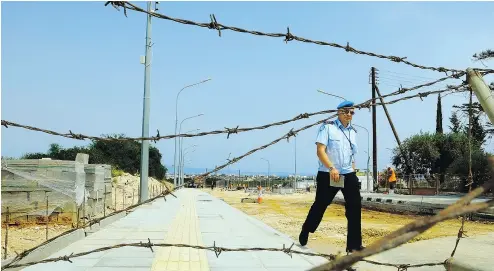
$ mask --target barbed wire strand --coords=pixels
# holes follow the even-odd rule
[[[16,257],[10,262],[2,267],[2,269],[9,268],[13,268],[12,265],[21,260],[35,250],[55,240],[64,236],[80,229],[88,227],[100,222],[102,220],[123,212],[127,212],[140,206],[151,202],[157,199],[162,197],[166,200],[165,196],[170,195],[176,197],[173,192],[174,191],[182,187],[183,185],[175,187],[170,190],[165,183],[165,191],[162,193],[154,197],[140,203],[135,204],[127,207],[127,208],[114,212],[100,218],[92,219],[94,220],[89,221],[81,226],[67,231],[50,239],[49,239],[38,245],[34,247],[19,253],[16,252]]]
[[[122,247],[143,247],[151,249],[153,252],[153,247],[183,247],[213,251],[218,258],[222,252],[239,252],[262,251],[283,252],[289,255],[298,254],[309,256],[321,256],[333,261],[312,270],[318,270],[322,267],[328,270],[342,270],[347,269],[356,262],[363,261],[373,264],[397,267],[401,270],[414,267],[431,266],[444,264],[448,261],[441,263],[428,263],[413,265],[384,263],[362,259],[364,258],[395,247],[400,245],[412,239],[437,223],[456,216],[468,213],[479,211],[494,205],[494,200],[481,203],[472,204],[468,204],[476,197],[494,186],[494,182],[491,178],[491,181],[465,195],[462,199],[463,204],[453,204],[432,217],[418,219],[375,242],[365,249],[347,256],[339,257],[333,254],[326,254],[307,252],[292,250],[294,243],[288,248],[283,245],[283,248],[264,248],[260,247],[244,248],[235,248],[217,247],[215,241],[213,246],[205,246],[182,244],[159,243],[153,244],[148,237],[148,242],[132,243],[125,243],[112,246],[103,247],[89,251],[83,252],[52,258],[21,264],[11,265],[3,269],[10,268],[24,267],[42,263],[62,261],[67,261],[72,263],[71,259],[94,253]],[[490,163],[492,168],[494,164],[491,158]]]
[[[118,10],[120,6],[124,8],[124,12],[128,9],[147,14],[157,18],[171,21],[183,24],[196,26],[204,28],[213,29],[217,30],[221,37],[221,31],[228,30],[241,33],[246,33],[258,36],[272,37],[277,38],[285,38],[285,42],[296,40],[300,42],[309,43],[342,49],[348,52],[360,55],[365,55],[378,58],[390,60],[390,61],[400,63],[400,62],[413,67],[421,69],[447,73],[448,72],[463,72],[459,70],[442,67],[436,67],[419,65],[406,60],[407,57],[389,56],[358,50],[350,46],[349,41],[346,45],[341,45],[336,43],[313,40],[293,35],[290,31],[289,26],[287,29],[287,33],[268,33],[257,31],[247,30],[242,28],[224,25],[217,22],[216,17],[212,13],[210,23],[200,23],[189,20],[175,18],[151,11],[150,12],[126,1],[109,1],[105,3],[106,7],[109,3]],[[475,70],[484,71],[491,69],[477,69]]]
[[[296,130],[291,129],[288,133],[276,139],[271,142],[260,147],[254,149],[238,157],[232,159],[228,159],[227,158],[228,162],[212,170],[197,176],[196,178],[201,179],[230,165],[235,163],[249,155],[266,148],[279,142],[284,139],[290,140],[288,139],[292,136],[295,136],[299,132],[307,129],[319,124],[321,124],[330,119],[336,117],[336,114],[312,124],[308,125]],[[448,88],[448,89],[426,92],[400,98],[389,102],[385,102],[384,104],[391,104],[417,97],[421,98],[426,97],[431,94],[444,93],[442,92],[453,91]],[[358,105],[353,106],[360,109],[370,107],[372,104],[365,102]],[[376,103],[376,105],[383,105],[380,103]]]
[[[135,141],[150,140],[154,142],[165,139],[171,139],[177,137],[183,137],[187,138],[218,134],[227,134],[228,139],[230,135],[255,130],[262,130],[270,127],[283,125],[292,122],[308,118],[312,116],[324,114],[334,113],[338,110],[324,110],[316,112],[300,114],[291,119],[249,128],[225,128],[225,130],[216,130],[192,134],[181,134],[160,136],[158,130],[158,135],[153,137],[100,137],[74,133],[70,129],[68,133],[62,133],[51,130],[17,123],[5,120],[1,120],[1,125],[7,128],[12,127],[16,127],[48,134],[72,139],[83,140],[88,139],[92,140],[111,141]],[[440,93],[449,91],[460,90],[465,84],[453,86],[448,86],[448,89],[437,91],[433,91],[425,92],[414,95],[401,98],[385,103],[386,104],[392,104],[404,100],[411,99],[417,97],[425,97],[430,94]],[[418,89],[425,86],[429,86],[446,79],[442,78],[441,79],[425,84],[406,89],[401,89],[392,93],[381,96],[384,98],[395,96],[414,90]],[[368,108],[373,105],[372,101],[378,100],[377,99],[370,99],[361,104],[356,106],[357,109]],[[375,105],[382,105],[379,101]]]

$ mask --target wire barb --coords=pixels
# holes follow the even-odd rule
[[[214,14],[210,14],[210,18],[211,22],[210,21],[209,27],[210,29],[214,29],[218,30],[219,37],[221,37],[221,32],[220,25],[218,24]]]
[[[69,134],[70,134],[72,138],[79,140],[84,140],[84,138],[82,134],[75,134],[70,130],[69,129]]]
[[[289,248],[285,248],[285,244],[283,244],[283,252],[287,254],[292,258],[293,258],[292,256],[292,252],[291,250],[294,245],[294,243],[292,243],[292,244]]]
[[[238,124],[236,128],[229,128],[225,127],[227,134],[227,139],[229,139],[229,136],[232,134],[238,134],[238,129],[239,127]]]
[[[288,41],[292,41],[294,38],[294,37],[290,32],[290,30],[288,26],[287,28],[287,32],[284,42],[285,40],[286,45],[288,42]]]
[[[213,250],[217,258],[218,258],[222,251],[222,248],[218,247],[216,247],[215,242],[214,240],[213,246]]]
[[[294,136],[295,137],[296,137],[296,133],[293,131],[293,127],[287,134],[287,136],[286,134],[288,144],[289,142],[290,137]]]

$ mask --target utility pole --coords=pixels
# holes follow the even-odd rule
[[[375,67],[371,67],[372,99],[372,116],[373,138],[373,178],[376,183],[377,181],[378,172],[377,167],[377,141],[376,120],[376,104],[375,106],[376,100],[376,71]]]
[[[144,63],[145,67],[144,84],[143,112],[142,133],[142,137],[149,137],[149,125],[150,103],[150,80],[151,50],[151,18],[152,16],[148,14],[147,17],[146,37],[145,52]],[[142,202],[148,199],[148,181],[149,159],[149,140],[142,140],[141,149],[141,156],[140,179],[140,193],[139,202]],[[151,2],[147,2],[147,11],[151,12]]]

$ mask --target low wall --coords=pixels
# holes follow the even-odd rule
[[[35,219],[40,216],[45,217],[48,209],[48,215],[57,218],[61,215],[68,217],[73,221],[84,215],[91,217],[102,215],[105,209],[113,208],[112,193],[111,166],[107,165],[87,164],[89,158],[87,154],[78,154],[75,161],[68,161],[45,159],[2,160],[2,221],[6,220],[7,209],[10,221]]]

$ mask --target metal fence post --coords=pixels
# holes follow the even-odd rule
[[[125,209],[125,188],[122,188],[122,209]]]
[[[4,243],[4,259],[7,259],[7,254],[8,248],[7,250],[8,244],[8,234],[10,218],[10,214],[9,207],[7,207],[6,220],[5,218],[6,224],[6,233]]]
[[[47,195],[46,197],[46,228],[45,232],[46,236],[46,240],[48,240],[48,231],[49,217],[48,210],[49,204],[49,200]]]
[[[83,226],[84,226],[86,217],[86,208],[85,210],[86,202],[86,191],[84,187],[83,207],[83,222],[84,220],[83,224],[84,222]]]
[[[106,203],[107,187],[105,183],[104,195],[103,210],[103,215],[105,218],[106,214]]]

